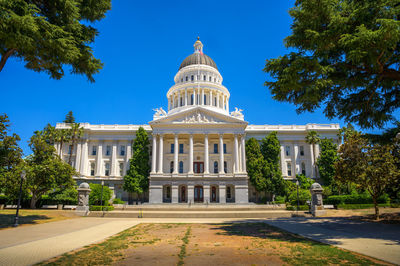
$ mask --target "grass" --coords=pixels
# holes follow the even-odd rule
[[[41,264],[42,265],[109,265],[120,261],[125,265],[153,264],[157,261],[169,264],[184,265],[194,258],[201,262],[211,256],[221,260],[221,255],[229,250],[230,256],[222,256],[226,260],[217,262],[221,264],[228,264],[234,261],[238,262],[244,258],[255,258],[267,255],[267,259],[262,263],[269,264],[269,259],[290,265],[330,265],[334,264],[353,265],[388,265],[386,263],[352,252],[304,238],[281,230],[263,223],[232,223],[230,224],[205,225],[199,224],[141,224],[124,231],[98,244],[94,244],[80,250],[71,252]],[[207,240],[198,238],[203,233],[211,235]],[[166,262],[167,257],[175,258],[174,262]],[[144,261],[146,256],[156,260]]]
[[[19,209],[19,225],[25,226],[26,225],[31,225],[44,223],[63,220],[67,219],[76,218],[76,217],[73,211],[51,210],[43,210],[37,209],[39,210],[29,209]],[[16,210],[14,209],[8,209],[6,210],[0,210],[0,230],[4,229],[13,227]]]

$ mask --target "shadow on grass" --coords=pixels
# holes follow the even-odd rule
[[[25,216],[19,216],[18,222],[20,225],[25,224],[37,224],[38,219],[39,220],[47,220],[51,218],[45,215],[27,215]],[[15,217],[15,213],[13,214],[0,214],[0,229],[9,228],[13,227]]]

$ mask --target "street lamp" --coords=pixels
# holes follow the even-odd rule
[[[103,210],[103,204],[102,206],[103,202],[103,193],[104,181],[101,181],[102,188],[101,191],[101,202],[100,207],[101,205],[101,210]]]
[[[298,215],[299,205],[299,182],[300,181],[296,180],[297,194],[297,213]]]
[[[22,188],[23,182],[26,176],[26,172],[23,170],[21,173],[20,178],[21,176],[20,184],[20,188],[18,202],[17,206],[16,215],[14,221],[14,225],[12,226],[17,227],[19,225],[18,222],[19,216],[18,218],[19,214],[19,209],[21,202],[22,192]]]

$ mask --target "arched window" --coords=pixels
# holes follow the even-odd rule
[[[217,97],[214,97],[214,106],[217,106]]]
[[[207,103],[207,95],[204,95],[203,104],[206,105]]]
[[[183,97],[180,97],[180,106],[183,106]]]
[[[170,173],[173,173],[174,167],[174,163],[172,160],[170,163]]]
[[[186,76],[185,80],[188,81],[188,76]]]
[[[179,164],[179,173],[183,173],[183,168],[184,166],[183,161],[180,161]]]
[[[194,76],[192,74],[191,79],[191,81],[194,81]]]
[[[227,173],[228,172],[227,169],[227,163],[228,162],[224,161],[224,172]]]
[[[204,75],[203,78],[204,81],[206,81],[206,75]]]
[[[212,77],[210,75],[209,80],[210,83],[212,81]]]
[[[303,161],[301,164],[301,169],[302,175],[306,175],[306,171],[305,164]]]
[[[218,173],[218,163],[216,160],[214,163],[214,173]]]
[[[194,96],[195,95],[191,94],[191,105],[195,104],[194,103]]]

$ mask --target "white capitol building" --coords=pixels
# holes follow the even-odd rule
[[[184,60],[174,78],[175,84],[167,91],[168,110],[157,109],[149,125],[93,125],[88,123],[81,123],[84,129],[84,136],[75,147],[66,145],[63,150],[63,157],[66,161],[72,151],[73,165],[81,175],[74,178],[79,182],[97,183],[104,181],[114,192],[114,196],[126,200],[132,199],[131,195],[123,190],[123,177],[127,170],[131,156],[131,146],[137,130],[141,126],[149,133],[151,144],[151,172],[149,178],[149,191],[146,195],[150,203],[247,203],[255,200],[256,192],[249,182],[246,170],[245,140],[253,137],[260,140],[272,131],[276,131],[281,145],[281,170],[284,178],[291,179],[302,173],[315,179],[313,148],[304,141],[308,131],[312,130],[317,131],[321,138],[330,138],[337,141],[338,124],[277,125],[248,125],[240,109],[230,112],[229,104],[230,94],[227,88],[221,84],[223,80],[214,61],[203,53],[203,44],[198,39],[194,45],[194,52]],[[63,123],[57,123],[58,130],[69,126]],[[315,150],[318,158],[319,150],[318,145]]]

